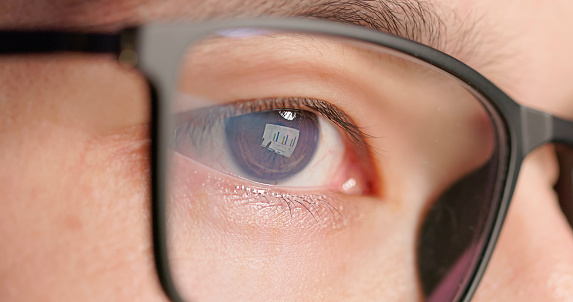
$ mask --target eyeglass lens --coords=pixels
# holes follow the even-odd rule
[[[169,147],[172,154],[169,170],[167,209],[168,250],[171,269],[177,290],[188,301],[217,301],[231,294],[239,301],[345,301],[363,295],[374,301],[454,301],[471,277],[487,238],[504,179],[507,149],[498,119],[476,95],[450,76],[387,48],[337,37],[247,28],[218,31],[190,45],[181,62],[172,121],[175,125],[175,134]]]

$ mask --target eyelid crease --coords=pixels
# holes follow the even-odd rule
[[[342,110],[325,101],[313,98],[303,97],[280,97],[276,98],[271,98],[242,100],[223,105],[191,110],[177,115],[186,115],[185,122],[181,125],[178,124],[175,133],[175,143],[181,134],[185,134],[189,136],[194,140],[200,140],[201,135],[208,135],[209,129],[219,123],[222,123],[225,119],[241,115],[268,110],[293,109],[305,110],[310,109],[318,113],[329,120],[337,126],[343,129],[349,140],[359,148],[359,151],[368,154],[371,147],[365,139],[373,137],[363,132]],[[194,132],[200,131],[199,136]]]

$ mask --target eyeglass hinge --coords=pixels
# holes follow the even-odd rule
[[[544,144],[552,141],[554,135],[553,116],[545,112],[543,112],[527,107],[521,107],[521,124],[523,143],[523,154],[528,154],[536,148]]]

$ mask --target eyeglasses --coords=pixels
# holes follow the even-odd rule
[[[432,48],[398,37],[353,26],[299,19],[259,19],[209,22],[197,24],[153,24],[112,34],[57,32],[0,32],[0,54],[69,52],[113,54],[121,63],[138,68],[148,78],[152,110],[152,161],[153,239],[158,276],[167,295],[174,301],[215,301],[222,292],[242,300],[256,294],[257,299],[330,300],[367,294],[368,299],[385,300],[469,301],[486,267],[506,215],[523,158],[536,147],[551,142],[573,145],[573,123],[517,104],[483,76],[457,60]]]

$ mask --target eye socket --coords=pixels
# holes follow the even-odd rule
[[[290,177],[295,175],[305,168],[312,158],[316,151],[320,132],[317,114],[303,110],[270,110],[252,113],[230,118],[225,121],[225,128],[226,140],[229,151],[238,167],[247,177],[259,182],[270,184],[275,184]]]

